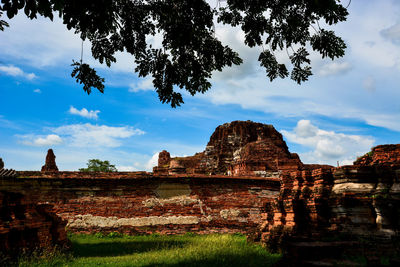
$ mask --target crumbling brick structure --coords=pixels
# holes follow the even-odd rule
[[[271,248],[281,250],[287,253],[294,262],[300,263],[304,260],[312,259],[319,261],[325,258],[341,257],[343,253],[358,256],[362,255],[366,256],[369,264],[373,265],[380,264],[380,257],[390,257],[399,253],[400,207],[400,182],[399,178],[400,170],[400,145],[385,145],[375,147],[372,152],[357,160],[355,165],[336,168],[323,168],[310,171],[293,172],[287,177],[282,177],[279,197],[272,202],[267,204],[264,215],[265,221],[260,227],[261,235],[261,240]]]
[[[64,221],[52,211],[52,205],[39,204],[30,199],[28,195],[16,192],[4,191],[3,187],[0,191],[0,253],[7,255],[16,255],[24,250],[53,249],[56,245],[61,248],[67,247],[69,243],[65,232],[66,221]]]
[[[45,164],[41,169],[42,172],[58,172],[58,167],[57,167],[55,159],[56,157],[52,149],[49,149],[46,156]]]
[[[160,156],[161,164],[154,168],[154,174],[164,174],[168,172],[172,174],[184,173],[189,174],[224,175],[235,176],[250,176],[275,177],[279,176],[279,171],[285,174],[303,169],[303,164],[296,153],[290,153],[286,144],[281,135],[273,126],[249,121],[235,121],[218,126],[212,135],[204,151],[188,157],[181,157],[171,158],[169,161],[161,160],[167,151],[160,152]]]

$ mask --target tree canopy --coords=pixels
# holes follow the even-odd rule
[[[84,172],[116,172],[117,170],[115,167],[115,165],[110,164],[110,162],[106,160],[104,161],[97,159],[90,159],[87,164],[87,168],[80,168],[79,171]]]
[[[346,46],[343,40],[332,31],[320,27],[320,22],[330,25],[346,20],[348,13],[340,0],[212,0],[85,0],[1,0],[0,18],[3,10],[11,20],[21,9],[31,19],[35,19],[39,15],[53,19],[54,14],[58,14],[68,29],[74,29],[83,39],[90,41],[92,56],[101,63],[105,63],[109,67],[116,61],[115,54],[124,51],[134,56],[135,71],[141,77],[152,76],[154,87],[162,103],[169,103],[173,108],[184,102],[179,89],[185,89],[192,95],[206,92],[211,86],[210,79],[213,71],[222,71],[223,67],[242,64],[242,60],[237,52],[221,42],[215,34],[215,22],[241,28],[245,34],[245,45],[260,49],[259,64],[265,68],[267,77],[271,80],[289,77],[298,83],[305,82],[312,73],[309,49],[316,51],[323,57],[334,59],[343,56]],[[96,87],[102,93],[104,89],[104,79],[98,76],[95,70],[81,60],[74,61],[72,74],[88,94]],[[278,50],[286,50],[291,63],[287,65],[278,61],[276,55]],[[162,35],[162,43],[160,47],[153,46],[148,38],[157,34]],[[4,20],[0,20],[0,31],[9,25]]]

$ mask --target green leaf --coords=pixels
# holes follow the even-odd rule
[[[90,94],[92,88],[96,88],[102,93],[104,93],[104,78],[99,77],[94,69],[92,68],[87,64],[73,61],[73,64],[70,65],[75,67],[74,68],[71,74],[71,77],[75,77],[76,78],[76,82],[84,85],[83,87],[84,91],[88,94]]]
[[[285,65],[283,64],[278,64],[278,63],[275,56],[269,51],[265,51],[261,53],[258,60],[260,61],[260,66],[265,67],[267,74],[267,75],[270,79],[270,81],[272,81],[278,77],[283,78],[288,77],[289,73]]]
[[[328,57],[332,59],[342,57],[344,54],[346,47],[347,47],[345,43],[341,38],[336,36],[334,32],[335,31],[327,31],[323,29],[322,29],[319,34],[317,34],[313,35],[310,42],[314,50],[316,50],[320,52],[322,56],[322,58]]]
[[[0,20],[0,31],[4,31],[5,27],[9,27],[9,25],[6,21],[2,20]],[[3,13],[4,12],[0,11],[0,19],[1,17]]]
[[[304,63],[306,63],[310,64],[311,62],[308,57],[309,56],[309,52],[303,47],[300,47],[292,56],[291,54],[290,59],[293,65],[298,68]]]
[[[294,67],[291,74],[291,79],[295,81],[299,84],[301,84],[301,82],[307,81],[309,76],[311,76],[312,75],[311,68],[310,66],[305,66],[304,68],[298,67]]]

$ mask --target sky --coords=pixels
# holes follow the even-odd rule
[[[8,21],[11,26],[0,33],[0,155],[6,167],[18,170],[39,170],[44,163],[47,150],[51,147],[55,152],[57,164],[60,170],[77,170],[86,166],[87,161],[94,158],[108,160],[121,171],[151,170],[157,161],[159,151],[166,149],[174,156],[187,156],[204,150],[210,136],[218,125],[235,120],[250,120],[273,125],[283,136],[291,152],[298,153],[303,163],[340,164],[349,164],[376,145],[400,143],[400,89],[400,0],[353,0],[348,8],[349,14],[347,21],[328,28],[333,30],[345,40],[347,47],[345,57],[335,60],[323,59],[316,53],[311,54],[313,74],[307,82],[300,85],[289,79],[270,81],[257,60],[261,48],[248,48],[243,44],[244,36],[241,30],[216,24],[216,36],[239,53],[244,61],[242,65],[224,69],[213,74],[211,81],[212,87],[208,92],[193,97],[183,91],[185,104],[175,109],[166,104],[161,104],[149,78],[139,78],[134,71],[134,62],[130,55],[123,53],[117,54],[117,63],[108,68],[94,61],[90,54],[90,44],[85,41],[83,59],[94,66],[100,75],[107,80],[104,95],[95,90],[89,95],[70,77],[72,60],[80,59],[81,41],[72,31],[68,31],[56,16],[53,22],[42,17],[31,21],[22,14]],[[288,62],[287,54],[278,52],[276,56],[284,62]],[[157,42],[157,37],[150,41]]]

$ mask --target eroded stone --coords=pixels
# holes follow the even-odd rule
[[[67,227],[72,228],[105,228],[109,228],[113,229],[118,228],[124,226],[131,226],[136,227],[149,226],[162,225],[173,224],[177,225],[188,224],[197,224],[200,222],[200,218],[196,216],[154,216],[142,217],[124,218],[112,217],[94,216],[90,214],[84,215],[78,215],[73,218],[69,219]]]

